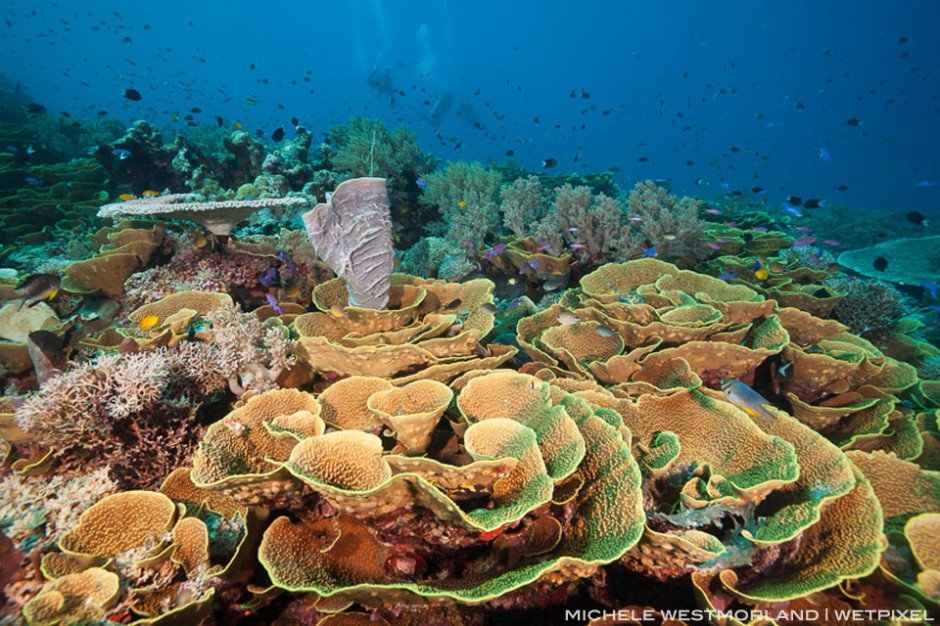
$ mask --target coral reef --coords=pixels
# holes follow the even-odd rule
[[[2,623],[291,624],[421,626],[432,624],[557,623],[567,607],[626,608],[667,624],[666,608],[937,610],[940,593],[940,355],[933,312],[934,237],[893,241],[842,254],[838,261],[864,278],[849,278],[807,225],[827,218],[781,216],[765,198],[728,196],[709,205],[670,194],[668,180],[640,182],[626,195],[606,173],[534,175],[517,166],[454,162],[440,169],[406,128],[391,132],[378,120],[357,117],[330,131],[325,145],[295,121],[293,138],[277,133],[266,147],[261,132],[200,127],[168,144],[146,121],[69,166],[24,161],[18,148],[0,162],[0,332],[0,575]],[[894,284],[926,289],[919,309]],[[74,149],[73,137],[41,155]],[[81,128],[119,134],[105,122]],[[767,619],[749,620],[752,626],[796,622]]]

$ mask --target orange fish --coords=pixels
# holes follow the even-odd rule
[[[243,125],[241,123],[237,122],[233,124],[233,129],[237,130],[241,130],[243,127]]]
[[[127,202],[137,199],[135,198],[137,197],[132,194],[131,194],[126,193],[118,195],[119,199],[125,202]]]
[[[142,192],[141,197],[146,198],[158,197],[160,194],[160,192],[153,190],[146,190]]]

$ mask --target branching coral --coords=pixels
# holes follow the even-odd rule
[[[888,330],[906,314],[905,296],[892,285],[881,281],[862,279],[848,279],[837,282],[832,281],[826,283],[838,291],[846,291],[846,294],[832,312],[832,317],[847,326],[853,333],[864,335]]]
[[[276,381],[279,375],[295,363],[290,353],[291,342],[285,327],[263,322],[254,313],[243,313],[236,304],[231,304],[216,309],[206,314],[205,319],[214,325],[208,336],[213,344],[214,357],[219,373],[227,379],[229,387],[237,396],[249,389],[258,392],[276,388]]]
[[[165,348],[143,353],[105,355],[90,363],[78,365],[67,372],[46,382],[38,394],[28,399],[16,410],[15,419],[22,429],[51,449],[53,456],[67,466],[111,466],[111,477],[124,488],[153,485],[186,459],[201,431],[194,418],[203,402],[226,386],[219,350],[206,344],[186,342],[175,348]]]

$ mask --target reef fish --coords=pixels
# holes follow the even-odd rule
[[[721,380],[721,387],[725,394],[727,400],[742,410],[749,415],[753,417],[760,415],[773,420],[777,418],[764,407],[770,404],[765,398],[744,383],[736,379],[730,379],[726,378]]]
[[[31,277],[15,292],[24,298],[18,308],[22,308],[24,304],[29,308],[40,302],[46,300],[52,300],[58,293],[61,282],[59,276],[48,274],[40,274]]]

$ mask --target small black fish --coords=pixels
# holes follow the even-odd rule
[[[297,117],[292,117],[291,120],[291,124],[296,127],[297,126],[299,125],[299,121]]]
[[[906,220],[916,225],[925,227],[929,225],[929,221],[923,214],[914,211],[907,213]]]
[[[846,125],[853,126],[858,126],[862,123],[859,119],[855,118],[851,118],[846,121]]]
[[[506,150],[505,155],[511,157],[515,155],[515,151],[511,149],[510,150]]]
[[[582,90],[581,93],[581,98],[584,99],[590,99],[591,95],[590,93],[584,90]]]
[[[758,194],[762,193],[764,190],[764,188],[760,187],[753,187],[751,190],[753,193]]]
[[[219,128],[223,127],[224,124],[224,120],[221,116],[217,116],[216,118],[217,124]]]
[[[806,200],[803,204],[804,208],[809,209],[814,209],[822,207],[822,201],[818,199],[812,198]]]
[[[803,110],[806,108],[804,103],[800,102],[799,102],[794,106],[799,110]]]
[[[544,160],[543,159],[542,164],[543,168],[553,168],[557,166],[558,162],[555,158],[549,158]]]
[[[129,88],[124,90],[123,94],[124,98],[134,101],[138,101],[142,100],[142,95],[135,89]]]
[[[834,186],[833,189],[839,191],[846,191],[848,188],[848,186],[844,185],[836,185],[838,186]]]
[[[190,108],[192,113],[198,114],[202,112],[201,108],[197,107]]]
[[[888,264],[888,260],[883,257],[877,257],[873,262],[873,266],[876,271],[883,272],[887,270]]]
[[[284,128],[280,127],[274,131],[271,136],[272,141],[279,142],[283,140],[285,136]]]
[[[45,115],[47,112],[47,108],[44,106],[37,103],[31,103],[26,105],[26,110],[28,115],[32,117],[39,117]]]
[[[791,196],[787,198],[787,203],[791,206],[797,207],[802,205],[803,201],[801,197]]]
[[[649,158],[645,156],[642,156],[637,158],[637,161],[641,163],[644,163],[649,161]]]

